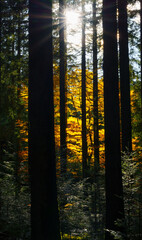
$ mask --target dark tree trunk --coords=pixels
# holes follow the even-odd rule
[[[1,30],[2,26],[2,4],[0,1],[0,89],[1,87],[1,44],[2,36],[1,38],[2,33],[1,35],[2,28]],[[0,106],[1,104],[1,94],[0,96]]]
[[[1,99],[2,101],[1,96],[1,75],[2,61],[1,57],[2,45],[2,2],[0,2],[0,115],[1,113]],[[0,143],[1,145],[1,140],[2,140],[0,135]],[[0,156],[0,161],[1,159],[1,154]]]
[[[59,0],[59,8],[60,12],[59,21],[60,22],[59,26],[60,30],[59,29],[60,43],[60,152],[61,170],[61,175],[63,175],[66,173],[67,169],[67,152],[66,133],[66,59],[65,54],[66,50],[65,43],[65,28],[64,9],[64,0]]]
[[[20,191],[20,178],[19,174],[20,164],[20,160],[19,153],[21,149],[20,138],[18,138],[16,139],[17,143],[17,153],[16,151],[17,157],[15,163],[15,192],[16,198],[17,198]],[[17,23],[18,27],[17,32],[17,52],[18,56],[17,57],[20,64],[21,48],[21,9],[21,4],[22,3],[18,2],[17,7]],[[17,75],[18,75],[17,81],[18,79],[17,86],[18,86],[17,93],[17,119],[18,121],[21,117],[20,107],[20,103],[18,102],[20,98],[21,80],[20,70],[20,66],[19,64],[17,71],[18,71]]]
[[[120,58],[120,78],[121,98],[121,113],[122,133],[122,151],[132,151],[131,132],[131,117],[130,98],[130,86],[129,67],[129,63],[128,48],[128,44],[127,15],[127,0],[118,0],[119,20],[119,30]]]
[[[119,109],[118,72],[118,66],[117,43],[117,33],[116,10],[116,1],[112,0],[103,0],[103,21],[104,53],[104,100],[105,122],[105,154],[106,160],[105,164],[106,176],[105,178],[106,182],[106,229],[111,230],[120,231],[124,232],[124,229],[115,225],[115,221],[118,219],[124,220],[124,211],[123,196],[122,181],[121,164],[120,141],[120,130]],[[105,240],[115,239],[109,232],[106,232]]]
[[[96,0],[93,0],[93,102],[94,120],[94,181],[95,185],[94,200],[94,205],[95,223],[95,233],[98,234],[97,223],[98,219],[97,218],[97,213],[99,213],[99,206],[98,208],[100,194],[99,187],[99,137],[98,118],[98,80],[97,65],[98,61],[97,56],[97,24],[96,9],[97,11],[96,4]]]
[[[140,0],[140,22],[141,36],[141,117],[142,115],[142,0]]]
[[[83,178],[87,177],[87,146],[86,129],[86,65],[85,48],[85,26],[84,5],[84,1],[82,1],[82,11],[83,15],[82,24],[82,160],[83,166],[82,164],[83,172]]]
[[[29,65],[29,161],[31,184],[31,222],[32,240],[60,240],[60,236],[58,212],[57,200],[56,181],[55,147],[54,138],[54,116],[53,93],[53,67],[52,44],[52,1],[40,0],[41,1],[31,0],[29,3],[29,45],[30,54]]]
[[[99,168],[99,136],[98,119],[98,82],[97,65],[97,61],[98,63],[97,56],[97,26],[96,9],[96,0],[93,0],[93,92],[94,116],[94,152],[95,168],[95,172],[98,172]]]

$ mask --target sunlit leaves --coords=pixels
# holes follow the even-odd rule
[[[77,174],[81,167],[82,159],[82,122],[81,101],[82,103],[81,96],[81,73],[80,69],[76,69],[76,70],[68,72],[67,77],[67,95],[66,99],[67,101],[66,105],[67,119],[67,130],[66,128],[67,136],[68,162],[68,167],[69,165],[68,171],[72,171],[72,172]],[[94,136],[93,131],[94,125],[93,127],[94,122],[93,103],[93,77],[92,72],[87,71],[86,76],[87,80],[86,91],[86,111],[87,133],[88,157],[90,162],[90,166],[93,166],[94,162]],[[54,95],[55,117],[55,135],[56,149],[59,149],[60,141],[60,125],[59,127],[60,119],[60,113],[59,109],[60,103],[59,90],[60,92],[59,85],[58,69],[56,65],[55,69],[54,82]],[[98,95],[99,101],[98,105],[99,109],[99,129],[100,151],[100,164],[104,164],[104,119],[103,86],[103,82],[101,78],[99,81],[99,91]],[[58,165],[59,168],[59,162]]]

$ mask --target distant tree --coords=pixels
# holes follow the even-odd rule
[[[15,8],[16,8],[16,26],[17,30],[16,33],[17,53],[17,60],[19,64],[17,68],[17,86],[18,84],[17,91],[17,99],[20,99],[21,85],[21,70],[20,72],[21,66],[20,62],[21,60],[21,25],[22,6],[23,8],[22,3],[21,1],[18,1]],[[20,174],[19,176],[20,162],[19,153],[21,149],[20,143],[20,139],[19,136],[16,140],[16,151],[15,168],[15,192],[17,198],[20,191]],[[17,120],[20,119],[21,119],[21,110],[20,101],[17,101],[17,111],[16,116],[17,114]]]
[[[1,44],[2,40],[2,2],[0,2],[0,115],[1,113],[1,75],[2,61],[1,54],[2,46],[2,42]],[[0,138],[0,161],[1,159],[1,136]]]
[[[94,122],[94,180],[95,186],[94,205],[95,223],[95,231],[97,234],[97,214],[98,210],[97,208],[97,204],[99,201],[100,194],[99,191],[99,183],[98,179],[99,171],[99,127],[98,123],[99,119],[98,114],[98,75],[97,68],[98,64],[97,51],[98,48],[97,43],[97,15],[96,13],[97,9],[96,5],[97,1],[95,0],[93,0],[93,104]]]
[[[59,33],[60,51],[60,152],[61,170],[61,174],[65,174],[67,169],[67,152],[66,133],[66,55],[65,36],[65,27],[64,8],[65,10],[64,4],[64,0],[59,0],[59,24]]]
[[[1,113],[1,32],[2,18],[2,4],[0,1],[0,115]],[[0,138],[0,165],[2,162],[2,146],[1,135]],[[1,199],[1,190],[0,191],[0,228],[2,224],[1,221],[2,216],[1,211],[1,204],[2,206]],[[1,232],[0,234],[0,239],[1,237]],[[1,173],[1,169],[0,167],[0,171]],[[1,187],[0,185],[0,190],[1,188]]]
[[[86,63],[85,40],[85,15],[84,4],[84,0],[82,0],[82,152],[83,174],[83,178],[87,177],[87,146],[86,129]]]
[[[119,49],[120,55],[120,79],[121,99],[121,114],[122,134],[122,151],[130,151],[130,153],[132,149],[131,130],[131,117],[130,98],[130,85],[129,68],[129,64],[128,45],[128,38],[127,9],[127,0],[118,0],[119,22],[118,20],[119,32],[119,45],[120,45]]]
[[[142,114],[142,0],[140,0],[140,24],[141,38],[141,116]]]
[[[1,83],[1,32],[2,18],[2,2],[0,2],[0,85]]]
[[[99,165],[99,134],[98,117],[98,82],[97,65],[98,62],[97,57],[97,26],[96,5],[96,0],[93,0],[93,93],[94,115],[94,150],[95,168],[96,172],[98,171]]]
[[[31,0],[29,3],[29,49],[30,58],[29,65],[29,160],[31,184],[31,227],[32,235],[31,239],[36,240],[48,240],[46,239],[55,240],[60,240],[60,236],[58,212],[57,200],[56,181],[55,149],[54,136],[54,116],[53,93],[53,73],[52,38],[52,1],[38,0]]]
[[[116,10],[116,1],[112,0],[103,0],[103,27],[104,49],[104,102],[105,124],[105,164],[106,178],[105,176],[106,184],[106,229],[107,229],[105,237],[106,240],[115,239],[108,231],[112,230],[115,231],[120,231],[124,233],[123,227],[116,226],[115,222],[119,219],[124,221],[124,207],[123,198],[122,179],[121,164],[120,141],[120,131],[119,108],[118,85],[118,66],[117,43],[117,33]]]

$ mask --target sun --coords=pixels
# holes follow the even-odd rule
[[[79,12],[75,10],[71,9],[70,10],[69,8],[65,10],[65,19],[67,27],[74,28],[78,28],[76,27],[80,24],[81,20],[81,17]]]
[[[81,42],[81,13],[78,11],[73,9],[67,8],[65,11],[65,19],[67,38],[67,42],[71,44],[76,46],[80,46]]]

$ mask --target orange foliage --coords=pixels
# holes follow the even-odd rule
[[[82,169],[82,138],[81,134],[82,130],[81,109],[81,70],[77,69],[76,70],[68,72],[67,77],[66,86],[67,84],[67,97],[66,107],[67,117],[67,127],[66,131],[67,135],[68,164],[68,171],[69,171],[76,176],[78,174],[79,168]],[[93,76],[92,72],[86,71],[86,113],[87,133],[87,137],[88,155],[91,167],[94,165],[94,143],[93,126],[94,122],[93,109]],[[60,95],[59,74],[59,70],[57,66],[54,66],[54,111],[55,119],[54,117],[55,142],[57,153],[57,172],[59,175],[60,167],[59,155],[60,141]],[[19,139],[22,148],[20,148],[18,154],[20,161],[20,171],[25,177],[27,180],[28,170],[28,123],[18,119],[16,123],[20,136]],[[98,101],[99,123],[99,140],[100,166],[104,167],[105,158],[104,131],[104,92],[103,80],[99,78],[98,83]],[[20,93],[20,98],[26,111],[28,111],[28,87],[23,84]],[[131,109],[133,114],[135,111],[135,107],[134,102],[137,100],[138,96],[132,89],[131,92]],[[139,139],[136,137],[132,139],[133,151],[138,150],[138,143]],[[133,122],[138,120],[132,119]]]
[[[70,171],[75,175],[77,174],[78,170],[82,165],[82,138],[81,134],[82,130],[81,109],[81,70],[77,69],[71,72],[71,70],[67,75],[67,83],[66,81],[67,89],[67,101],[66,105],[67,117],[67,127],[66,131],[67,135],[68,163],[68,171]],[[94,122],[93,117],[93,76],[92,72],[86,71],[86,113],[87,133],[87,137],[88,155],[90,158],[90,163],[93,167],[94,163],[94,145],[93,126]],[[54,65],[54,117],[55,142],[57,153],[57,173],[60,169],[59,153],[60,143],[60,97],[59,74],[58,67]],[[98,101],[99,123],[99,140],[100,166],[104,167],[105,158],[105,154],[104,135],[105,135],[104,128],[104,92],[103,80],[99,78],[98,83]],[[28,126],[27,122],[23,122],[22,120],[18,119],[17,124],[16,124],[20,134],[20,141],[24,147],[18,153],[21,164],[21,168],[20,171],[26,174],[28,170],[27,166],[28,158],[28,145],[27,147],[28,139]],[[23,85],[20,95],[22,101],[24,106],[25,110],[28,111],[28,90],[27,86]],[[132,113],[135,109],[133,102],[137,97],[133,90],[131,93]],[[136,137],[132,139],[133,150],[137,150],[137,144],[138,140]],[[69,168],[74,164],[74,167]]]
[[[19,143],[20,149],[19,147],[18,155],[20,163],[20,167],[19,172],[24,175],[24,179],[27,180],[28,178],[28,122],[24,122],[23,120],[19,119],[18,119],[16,123],[16,126],[18,130],[20,136],[19,137]],[[22,85],[22,88],[20,92],[20,98],[24,106],[25,111],[28,111],[28,87],[26,85]]]
[[[80,164],[81,169],[82,157],[82,138],[81,134],[82,128],[81,111],[81,72],[80,68],[75,70],[71,71],[67,74],[67,83],[66,81],[67,89],[67,130],[66,128],[67,136],[68,162],[68,165],[72,164],[76,164],[76,168],[73,174],[76,174],[78,170],[77,168]],[[90,163],[93,167],[94,161],[94,145],[93,126],[94,122],[93,111],[93,76],[92,72],[86,71],[86,108],[87,138],[88,156],[90,159]],[[104,119],[104,87],[103,80],[99,78],[98,83],[98,96],[99,130],[99,140],[100,166],[104,167],[105,161],[105,147],[104,140],[105,142]],[[60,100],[59,89],[60,91],[59,82],[58,69],[59,68],[55,67],[54,82],[54,92],[55,114],[55,140],[57,149],[59,149],[60,143]],[[138,95],[131,89],[131,109],[133,114],[136,111],[134,103],[138,98]],[[139,149],[137,148],[139,139],[135,137],[132,140],[132,146],[134,151]],[[132,124],[137,120],[133,118],[132,120]],[[60,164],[58,160],[58,169],[60,168]]]
[[[68,73],[67,78],[67,110],[66,108],[67,114],[67,130],[66,128],[67,136],[68,162],[68,165],[73,164],[75,165],[73,174],[77,174],[79,164],[81,168],[82,158],[82,138],[81,134],[82,130],[81,109],[81,71],[78,69]],[[93,117],[93,77],[92,72],[87,71],[86,74],[86,115],[87,131],[87,135],[88,155],[90,159],[90,163],[93,167],[94,161],[94,150],[93,127],[94,122]],[[104,166],[104,119],[104,111],[103,88],[103,82],[100,78],[98,85],[98,95],[99,103],[98,101],[99,117],[99,130],[100,152],[100,164]],[[55,136],[56,148],[59,149],[60,143],[60,100],[59,89],[60,91],[59,82],[59,78],[57,68],[54,75],[54,94],[55,116]],[[59,168],[59,162],[57,168]]]

